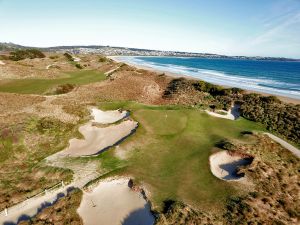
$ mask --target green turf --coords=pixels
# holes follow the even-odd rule
[[[264,130],[259,124],[246,120],[242,118],[237,121],[233,121],[212,117],[200,110],[175,106],[149,106],[138,104],[131,102],[115,102],[111,103],[103,103],[98,106],[103,109],[115,109],[120,108],[129,109],[133,118],[139,122],[139,128],[135,134],[127,139],[125,143],[132,142],[133,149],[127,163],[126,173],[130,174],[137,180],[150,185],[152,194],[151,199],[157,207],[166,199],[181,200],[193,205],[200,207],[208,207],[212,209],[222,206],[222,202],[229,196],[236,192],[232,185],[216,178],[210,172],[208,159],[215,144],[222,139],[235,139],[240,138],[240,132],[247,130]]]
[[[58,85],[65,84],[81,85],[101,81],[105,79],[105,74],[97,71],[91,71],[83,70],[85,71],[72,72],[63,74],[61,78],[53,79],[14,79],[4,80],[0,81],[0,92],[20,93],[25,94],[42,94],[53,88]]]

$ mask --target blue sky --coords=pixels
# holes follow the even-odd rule
[[[87,45],[94,44],[116,46],[144,48],[163,50],[172,50],[213,53],[232,55],[244,55],[279,56],[300,58],[300,0],[189,0],[104,0],[47,0],[0,0],[0,42],[12,42],[28,46]]]

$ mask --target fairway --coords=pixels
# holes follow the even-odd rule
[[[85,71],[71,72],[62,74],[62,78],[52,79],[20,79],[0,80],[0,92],[20,93],[23,94],[43,94],[52,88],[59,85],[66,84],[81,85],[105,80],[105,75],[101,72],[91,70],[89,71]]]
[[[151,200],[155,206],[160,207],[163,201],[169,199],[176,200],[180,200],[199,208],[220,209],[228,196],[237,192],[231,184],[218,179],[211,174],[208,160],[215,143],[225,138],[230,139],[236,139],[241,138],[240,132],[247,130],[262,130],[262,128],[258,123],[254,123],[241,118],[237,121],[233,121],[212,117],[200,110],[175,106],[149,106],[133,103],[103,103],[99,105],[101,109],[115,109],[120,107],[131,111],[131,115],[135,120],[139,122],[139,127],[135,135],[131,136],[123,145],[129,144],[133,146],[130,152],[130,156],[127,160],[127,166],[124,173],[132,175],[138,181],[147,184],[147,187],[151,193]]]

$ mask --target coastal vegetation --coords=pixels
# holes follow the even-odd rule
[[[24,123],[9,127],[1,127],[0,142],[0,167],[6,169],[0,172],[0,210],[24,200],[42,191],[46,188],[49,188],[63,180],[68,183],[72,178],[72,171],[51,167],[44,165],[41,162],[45,157],[64,147],[67,143],[68,138],[69,138],[76,133],[76,126],[71,124],[64,123],[48,118],[39,119],[35,118],[31,118],[24,122]]]
[[[288,104],[282,102],[275,97],[271,96],[267,97],[256,94],[248,94],[243,96],[241,102],[241,115],[246,118],[250,120],[264,124],[267,130],[278,133],[283,136],[287,139],[292,141],[299,145],[300,145],[300,105]]]
[[[18,50],[11,52],[10,53],[9,59],[15,61],[17,61],[27,59],[44,58],[45,58],[45,54],[40,51],[41,50],[35,49],[27,49],[23,50]]]
[[[179,103],[184,104],[202,106],[200,107],[205,108],[229,110],[234,102],[240,105],[241,116],[245,118],[253,121],[262,123],[268,131],[277,133],[289,140],[290,140],[299,145],[300,143],[300,105],[289,104],[282,102],[274,96],[264,96],[257,94],[246,94],[243,90],[236,88],[225,88],[221,86],[211,84],[204,81],[188,80],[184,78],[175,78],[170,81],[163,95],[164,98],[175,99],[179,99],[183,95],[189,95],[184,99],[193,99],[193,102],[189,101]],[[197,94],[200,96],[194,99]],[[201,92],[199,93],[194,93],[196,91]]]
[[[82,196],[82,191],[79,189],[75,189],[70,191],[67,195],[61,198],[52,206],[48,207],[41,211],[33,218],[27,221],[23,221],[18,224],[21,225],[31,225],[52,224],[70,224],[83,225],[82,219],[80,217],[77,213],[77,211],[76,211],[80,204]]]
[[[262,133],[268,130],[279,134],[297,144],[299,125],[299,106],[284,103],[273,97],[264,97],[259,95],[245,94],[242,90],[234,88],[226,88],[201,81],[170,77],[106,60],[100,63],[97,55],[81,57],[82,65],[91,64],[96,70],[76,70],[74,61],[67,63],[63,55],[52,59],[34,60],[24,63],[10,62],[3,67],[8,74],[11,65],[27,70],[31,64],[34,71],[44,71],[46,75],[42,78],[24,78],[20,75],[17,79],[1,79],[0,84],[0,91],[11,93],[0,93],[1,100],[0,135],[0,165],[3,169],[0,173],[0,209],[10,206],[54,185],[62,180],[68,182],[84,169],[94,168],[98,173],[88,181],[85,187],[109,177],[124,175],[131,178],[136,186],[145,188],[145,192],[152,204],[152,208],[158,217],[157,224],[194,224],[200,223],[240,224],[242,220],[255,224],[295,224],[300,220],[297,196],[299,185],[299,160],[288,151]],[[129,109],[131,119],[140,123],[136,131],[122,142],[93,157],[70,157],[64,162],[53,158],[53,164],[44,163],[45,158],[67,147],[70,138],[84,138],[78,131],[78,127],[90,119],[89,110],[91,106],[106,110]],[[211,173],[209,159],[211,155],[222,150],[226,150],[251,156],[252,164],[238,167],[238,172],[244,174],[248,184],[244,184],[220,180]],[[82,223],[76,211],[81,199],[82,191],[76,190],[41,212],[37,216],[24,224],[60,223],[64,222],[78,224]],[[219,109],[229,110],[233,103],[240,104],[242,117],[237,120],[227,120],[210,116],[203,109],[215,110],[220,113]],[[100,84],[108,70],[114,79]],[[23,95],[23,93],[36,94],[66,94],[48,97],[35,95]],[[59,65],[61,69],[45,69],[47,65]],[[60,169],[48,165],[56,166],[69,169]],[[87,86],[77,88],[83,84]]]

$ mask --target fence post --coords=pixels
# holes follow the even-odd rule
[[[6,207],[4,211],[5,211],[5,216],[8,216],[8,211]]]
[[[64,188],[65,186],[63,179],[61,182],[62,187]]]

